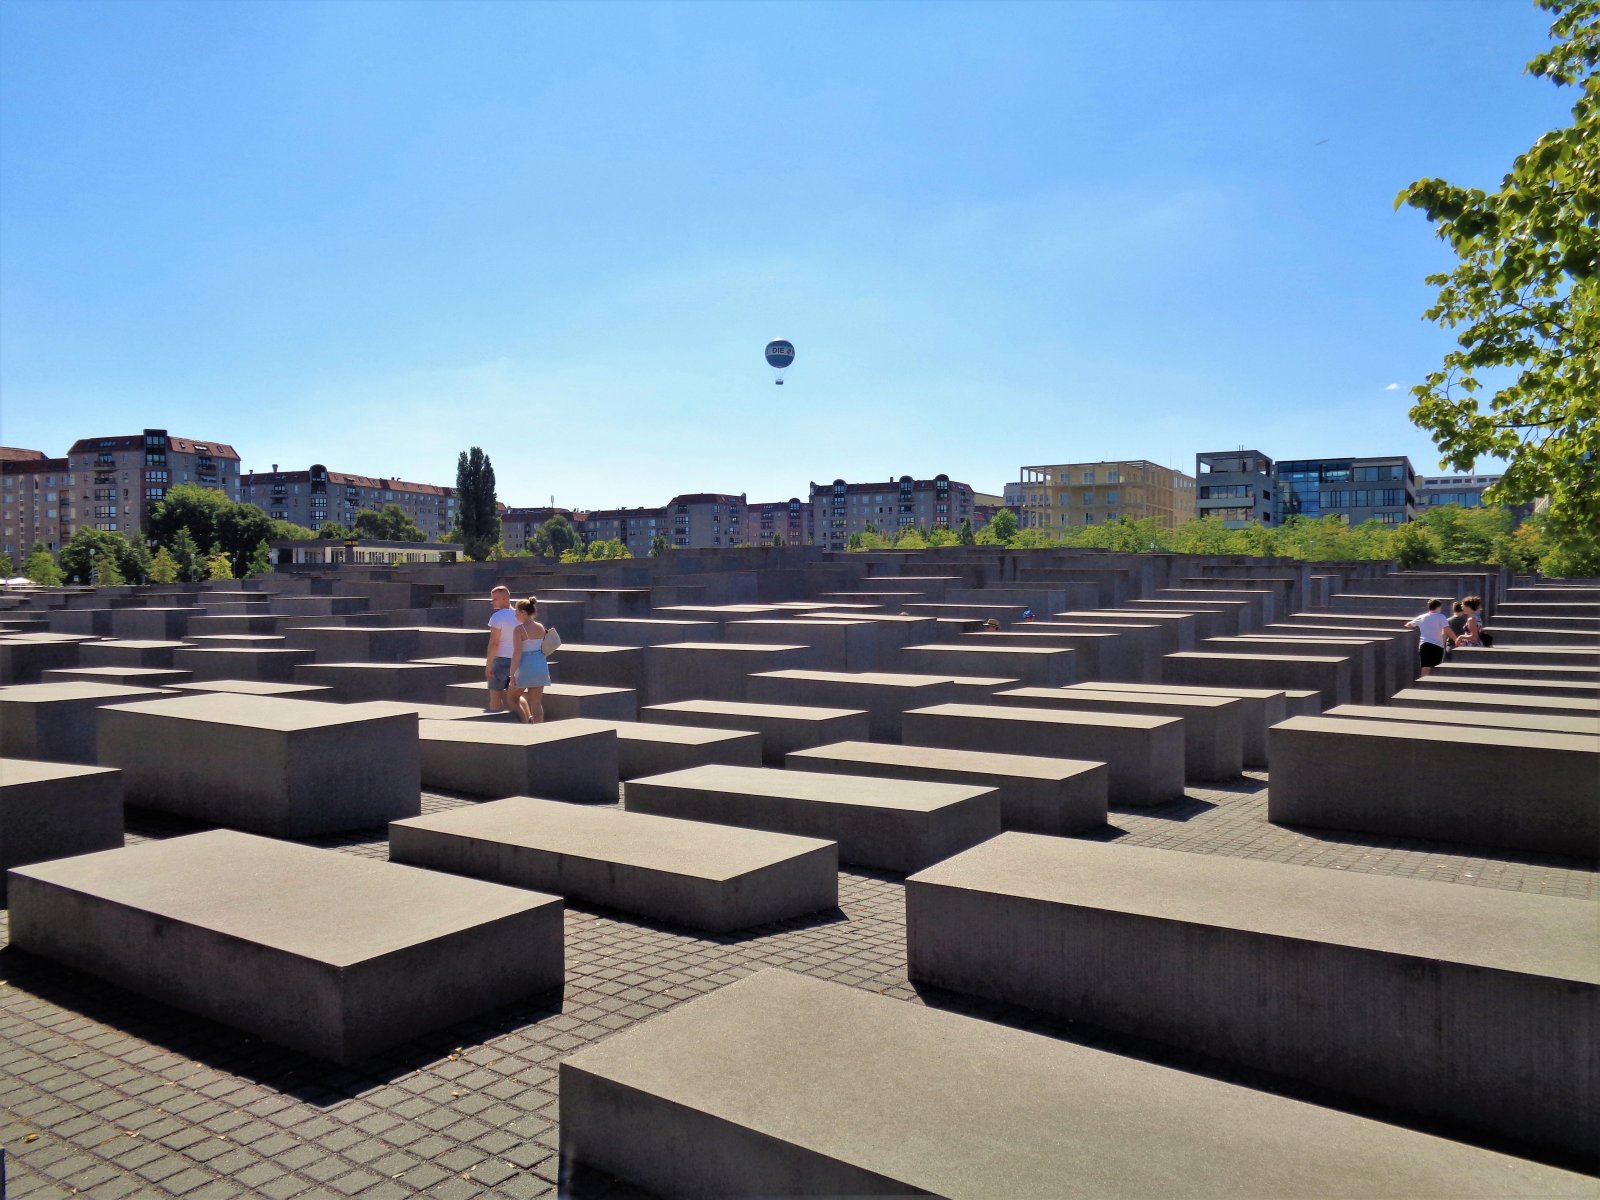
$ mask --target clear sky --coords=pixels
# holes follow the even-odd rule
[[[493,457],[504,501],[590,507],[663,503],[677,491],[746,491],[753,501],[805,496],[808,482],[939,473],[997,492],[1022,464],[1141,457],[1192,471],[1194,452],[1248,445],[1280,458],[1404,452],[1433,473],[1438,454],[1406,418],[1406,388],[1439,363],[1448,335],[1418,319],[1432,296],[1422,277],[1454,261],[1418,213],[1392,210],[1396,191],[1423,175],[1490,188],[1540,132],[1569,122],[1570,96],[1521,72],[1546,42],[1547,16],[1521,0],[1037,3],[287,3],[7,0],[0,8],[0,440],[61,455],[74,438],[159,428],[238,446],[247,469],[328,467],[450,485],[459,450],[478,443]],[[775,335],[798,346],[788,383],[775,388],[760,350]]]

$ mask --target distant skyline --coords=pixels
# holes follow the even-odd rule
[[[0,442],[62,454],[75,438],[155,428],[235,445],[247,470],[329,468],[449,485],[460,449],[482,445],[510,505],[657,506],[679,491],[743,491],[755,502],[806,495],[806,483],[946,474],[997,494],[1025,463],[1141,458],[1192,471],[1194,453],[1246,445],[1278,458],[1407,453],[1423,474],[1441,474],[1431,441],[1407,421],[1408,388],[1438,365],[1451,337],[1419,317],[1433,297],[1423,277],[1455,261],[1418,213],[1392,209],[1398,190],[1425,175],[1490,189],[1540,133],[1570,121],[1571,94],[1521,73],[1546,44],[1547,14],[1516,0],[1478,2],[669,4],[77,2],[12,0],[0,8]],[[760,351],[776,335],[798,348],[786,385],[775,388]]]

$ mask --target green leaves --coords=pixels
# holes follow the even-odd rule
[[[1550,34],[1558,44],[1529,62],[1528,71],[1562,86],[1579,86],[1573,125],[1544,134],[1515,162],[1493,194],[1424,178],[1403,189],[1395,201],[1420,210],[1461,260],[1455,270],[1426,279],[1440,291],[1423,317],[1458,332],[1458,347],[1413,392],[1412,422],[1431,433],[1445,465],[1469,471],[1482,456],[1504,457],[1509,465],[1488,501],[1525,504],[1547,499],[1542,534],[1553,550],[1569,546],[1563,564],[1581,564],[1600,524],[1600,449],[1595,428],[1600,416],[1600,102],[1600,0],[1540,0],[1540,7],[1556,15]],[[1503,382],[1485,401],[1478,397],[1485,378]]]

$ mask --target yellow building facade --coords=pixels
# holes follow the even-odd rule
[[[1195,478],[1179,471],[1141,460],[1023,466],[1018,483],[1007,486],[1008,499],[1015,499],[1021,527],[1059,530],[1126,519],[1153,518],[1169,529],[1196,516]]]

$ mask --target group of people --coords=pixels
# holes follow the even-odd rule
[[[538,598],[531,596],[513,605],[509,588],[502,585],[493,588],[490,595],[492,610],[488,623],[489,637],[485,669],[490,711],[509,711],[524,723],[538,723],[544,720],[543,691],[551,682],[550,666],[545,653],[546,637],[556,632],[537,620]]]
[[[1492,646],[1493,640],[1482,622],[1482,598],[1473,594],[1453,603],[1451,615],[1447,617],[1443,613],[1444,601],[1437,599],[1430,600],[1427,611],[1407,622],[1405,627],[1417,630],[1419,637],[1419,660],[1421,676],[1426,677],[1458,646]]]

